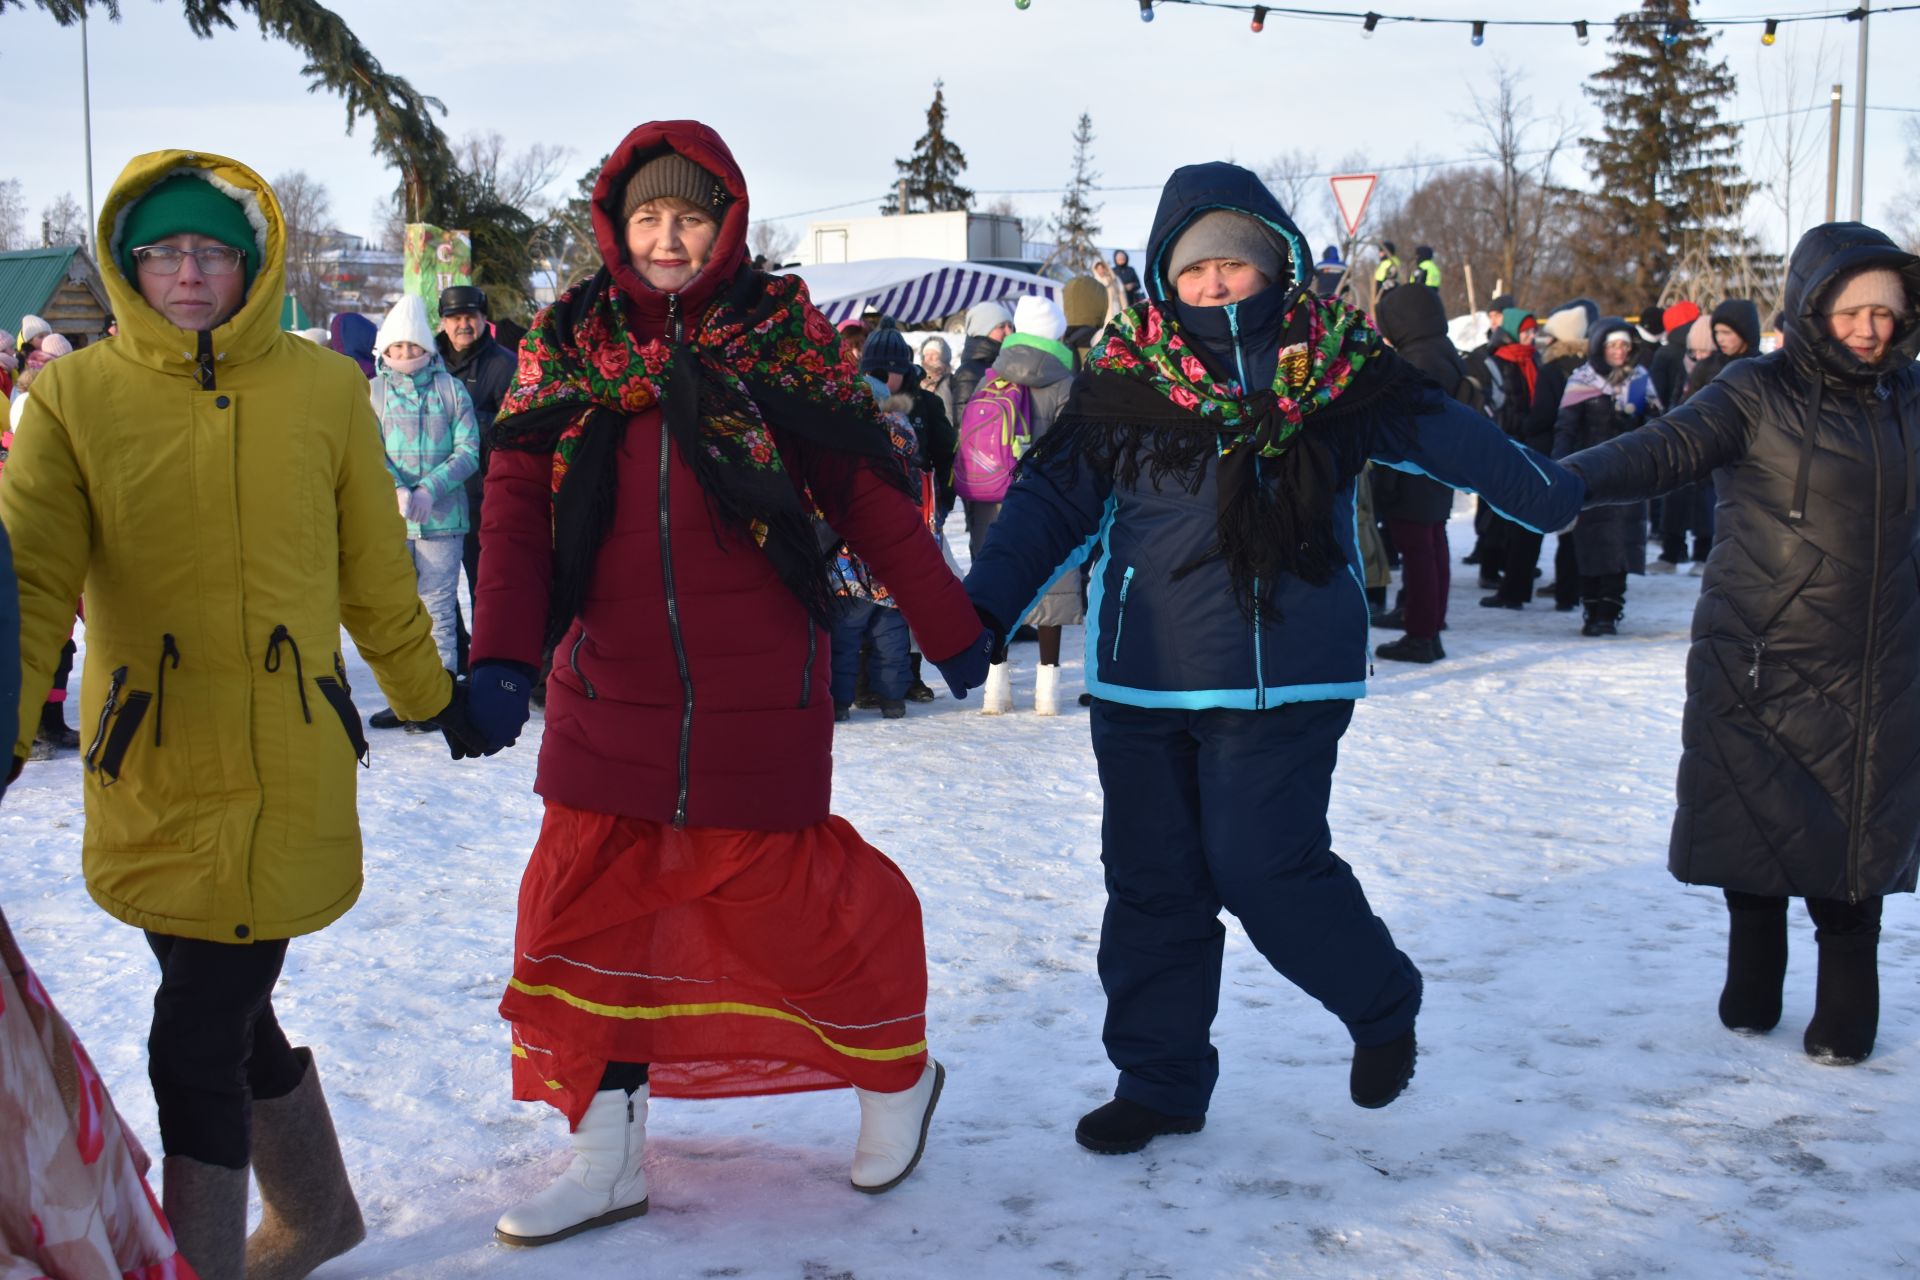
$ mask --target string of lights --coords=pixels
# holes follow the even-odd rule
[[[1379,13],[1371,10],[1347,10],[1246,3],[1235,0],[1135,0],[1141,22],[1153,22],[1158,8],[1175,5],[1231,10],[1250,14],[1250,30],[1260,34],[1270,18],[1339,22],[1360,25],[1363,37],[1372,37],[1381,27],[1397,25],[1467,27],[1473,46],[1484,46],[1489,28],[1571,28],[1579,44],[1588,45],[1593,31],[1613,31],[1638,27],[1660,27],[1664,44],[1675,45],[1691,30],[1760,26],[1762,45],[1773,46],[1783,25],[1834,21],[1857,22],[1870,15],[1864,7],[1847,10],[1802,11],[1705,19],[1690,17],[1676,20],[1652,15],[1628,15],[1611,19],[1509,19]],[[1876,17],[1920,10],[1920,4],[1910,3],[1873,7],[1870,16]],[[1013,0],[1017,9],[1029,10],[1034,0]]]

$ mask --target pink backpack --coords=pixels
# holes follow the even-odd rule
[[[955,492],[964,500],[979,502],[1002,502],[1011,484],[1016,464],[1032,441],[1033,400],[1030,389],[998,375],[990,368],[962,413],[953,474]]]

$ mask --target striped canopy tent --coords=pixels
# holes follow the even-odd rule
[[[1063,283],[1043,276],[979,263],[917,258],[890,258],[854,262],[802,266],[791,272],[805,279],[813,303],[836,325],[858,316],[871,305],[902,328],[937,328],[947,317],[960,313],[979,302],[1035,294],[1057,300]]]

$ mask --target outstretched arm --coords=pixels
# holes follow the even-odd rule
[[[1435,410],[1415,413],[1406,419],[1383,419],[1373,427],[1367,455],[1378,464],[1404,472],[1426,474],[1454,488],[1479,493],[1504,517],[1533,530],[1545,532],[1566,527],[1578,512],[1584,490],[1579,477],[1535,451],[1510,439],[1484,415],[1448,398]]]
[[[1610,441],[1569,455],[1563,464],[1585,480],[1588,505],[1635,502],[1703,479],[1716,469],[1745,455],[1752,435],[1750,405],[1755,391],[1747,377],[1723,375],[1665,416]]]

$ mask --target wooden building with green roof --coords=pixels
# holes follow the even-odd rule
[[[22,316],[38,314],[77,348],[102,338],[110,317],[109,303],[97,270],[84,246],[68,245],[0,253],[0,327],[17,334]]]

